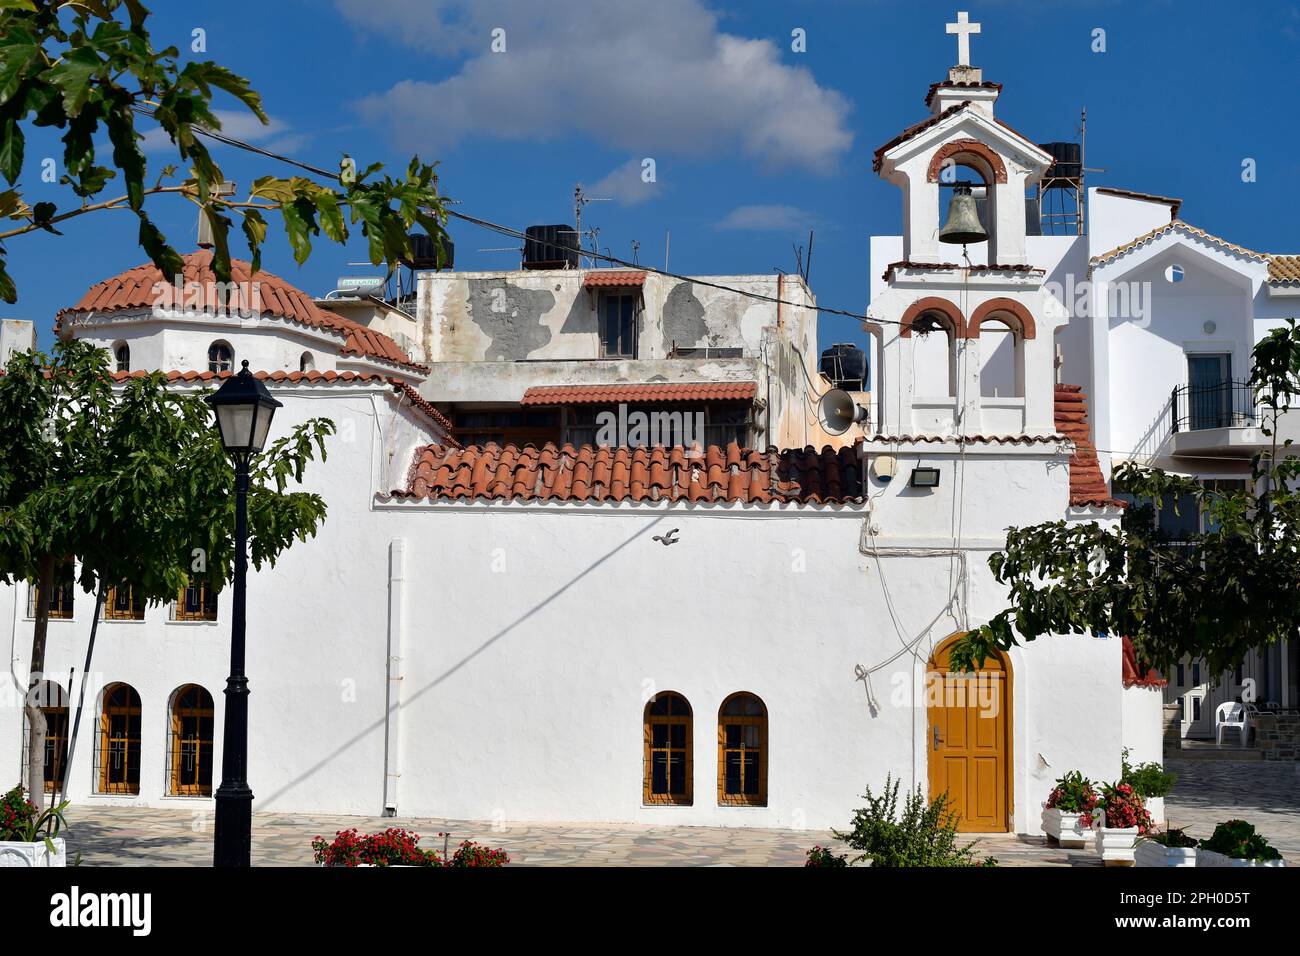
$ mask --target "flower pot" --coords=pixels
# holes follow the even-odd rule
[[[52,854],[44,841],[34,842],[0,841],[0,867],[66,867],[66,846],[63,838],[59,837],[51,840],[55,850]]]
[[[1282,859],[1268,860],[1256,860],[1232,858],[1218,852],[1202,848],[1198,850],[1196,866],[1201,867],[1260,867],[1277,868],[1284,867],[1286,862]]]
[[[1095,827],[1095,837],[1094,846],[1098,855],[1106,866],[1134,866],[1136,843],[1139,831],[1139,827],[1113,828],[1105,827],[1105,814],[1103,810],[1098,816],[1098,823]]]
[[[1088,838],[1087,830],[1081,822],[1083,814],[1064,812],[1058,809],[1044,807],[1041,818],[1043,831],[1049,839],[1063,847],[1072,847],[1081,848],[1085,846]]]
[[[1196,847],[1168,847],[1149,839],[1143,839],[1138,842],[1134,852],[1134,862],[1137,867],[1194,867],[1198,865],[1197,858],[1198,852]]]

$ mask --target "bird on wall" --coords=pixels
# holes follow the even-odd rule
[[[669,546],[679,542],[679,538],[675,537],[680,529],[674,528],[669,531],[664,535],[655,535],[652,539],[659,542],[665,546]]]

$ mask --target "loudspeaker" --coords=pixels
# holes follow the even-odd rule
[[[820,423],[824,430],[833,435],[840,435],[846,432],[853,424],[865,422],[868,416],[868,409],[856,403],[848,392],[842,389],[831,389],[821,397],[818,407]]]

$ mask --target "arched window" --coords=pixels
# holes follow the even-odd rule
[[[644,712],[644,745],[643,800],[646,805],[657,804],[691,805],[693,796],[692,713],[688,701],[678,693],[660,692],[646,704]]]
[[[767,713],[765,705],[756,695],[741,692],[731,695],[723,703],[719,711],[718,734],[718,805],[743,806],[767,806]]]
[[[117,372],[128,372],[131,370],[130,363],[130,350],[128,344],[121,342],[114,347],[115,368]]]
[[[234,358],[232,349],[227,343],[219,341],[211,344],[208,351],[209,372],[227,372],[232,371]]]
[[[96,751],[96,775],[99,793],[138,795],[140,780],[140,756],[141,700],[134,688],[124,683],[114,683],[105,688],[101,717],[100,744]]]
[[[40,708],[45,717],[46,731],[43,764],[43,782],[45,792],[51,792],[60,785],[65,771],[68,749],[69,712],[67,694],[58,682],[43,680],[28,693],[31,701]],[[24,759],[23,764],[24,777],[28,766]],[[30,725],[26,731],[30,736]]]
[[[212,796],[212,766],[214,709],[212,696],[200,685],[190,684],[177,689],[172,699],[169,741],[169,794],[179,796]]]
[[[299,371],[304,372],[315,370],[315,362],[314,357],[310,351],[301,353],[299,365]]]
[[[930,398],[952,397],[956,395],[957,373],[957,344],[960,334],[950,317],[940,311],[925,311],[914,320],[911,327],[913,340],[914,392],[916,396]]]

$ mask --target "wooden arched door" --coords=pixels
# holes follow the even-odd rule
[[[991,655],[977,672],[969,674],[949,669],[950,650],[958,635],[953,635],[937,649],[930,659],[926,682],[928,726],[927,743],[930,798],[947,791],[951,809],[959,816],[962,832],[1008,832],[1013,799],[1010,782],[1011,752],[1011,673],[1006,659]]]

